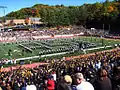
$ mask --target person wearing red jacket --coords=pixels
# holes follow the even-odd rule
[[[54,82],[52,75],[48,80],[47,85],[47,89],[50,90],[55,90],[55,80]]]

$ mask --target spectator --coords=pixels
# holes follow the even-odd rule
[[[47,89],[50,90],[55,90],[55,81],[53,80],[53,76],[49,76],[49,78],[47,82]]]
[[[26,90],[37,90],[36,86],[32,83],[33,84],[30,84],[26,86]]]
[[[112,85],[110,79],[108,78],[108,74],[106,70],[104,69],[99,69],[98,73],[98,77],[96,81],[95,82],[95,87],[94,85],[95,89],[96,90],[112,90]]]
[[[66,82],[69,89],[70,90],[71,90],[72,79],[71,76],[67,75],[65,75],[64,78],[65,82]]]
[[[112,81],[112,87],[113,85],[112,89],[113,88],[112,90],[116,90],[116,89],[120,90],[120,66],[118,67],[114,67],[114,69]]]
[[[54,70],[51,75],[53,76],[54,81],[56,81],[56,74]]]
[[[82,73],[76,73],[76,76],[75,74],[77,84],[76,89],[79,90],[94,90],[94,88],[91,83],[90,83],[86,81],[85,80]],[[102,90],[102,89],[101,88],[101,90]]]
[[[12,90],[9,84],[9,82],[6,86],[6,89],[8,90]]]
[[[70,76],[68,75],[63,76],[65,77],[61,77],[58,83],[58,85],[57,90],[72,90],[71,87],[72,80]]]

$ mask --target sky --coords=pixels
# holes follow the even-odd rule
[[[99,2],[103,2],[106,0],[0,0],[0,6],[5,6],[8,8],[5,8],[5,14],[7,14],[13,11],[16,11],[22,9],[20,8],[30,7],[36,4],[41,4],[56,5],[61,5],[62,4],[66,6],[72,5],[76,6],[77,5],[81,5],[85,3],[92,3]],[[3,8],[0,8],[0,17],[3,16],[4,16]]]

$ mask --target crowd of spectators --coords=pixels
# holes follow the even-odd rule
[[[60,59],[62,60],[50,60],[48,65],[41,65],[38,67],[29,69],[27,68],[23,68],[23,70],[20,66],[18,69],[9,71],[10,72],[0,72],[0,84],[1,90],[119,90],[120,88],[120,49],[116,49],[118,50],[115,50],[107,52],[96,53],[93,55],[87,55],[83,57],[76,58],[69,60]]]
[[[33,36],[47,36],[62,35],[77,34],[83,33],[87,35],[91,35],[95,36],[102,35],[104,36],[108,34],[108,32],[102,30],[98,30],[94,29],[95,30],[87,29],[83,28],[85,27],[79,26],[70,26],[66,27],[62,27],[48,28],[41,29],[37,30],[32,30],[26,31],[22,30],[24,31],[19,30],[21,31],[12,31],[0,32],[0,41],[14,41],[25,40],[29,40],[33,39]]]
[[[0,90],[119,90],[120,88],[120,49],[119,49],[108,52],[95,53],[94,55],[90,55],[83,57],[76,58],[69,60],[59,59],[61,60],[50,60],[48,65],[41,65],[38,67],[29,69],[27,68],[22,68],[20,67],[15,70],[12,70],[8,72],[0,72]],[[87,34],[96,35],[103,35],[104,37],[105,32],[101,30],[98,32],[96,29],[92,30],[86,29],[82,27],[56,27],[58,28],[53,28],[35,31],[16,31],[4,32],[0,32],[0,41],[4,38],[10,39],[11,37],[11,40],[31,40],[31,37],[34,36],[60,35],[69,34],[77,34],[82,32]]]
[[[5,59],[1,59],[0,62],[0,67],[3,67],[3,65],[7,64],[5,65],[12,64],[16,65],[17,62],[16,59],[10,59],[12,60]]]

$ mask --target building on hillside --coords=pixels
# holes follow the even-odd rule
[[[6,20],[6,23],[4,24],[9,25],[12,23],[14,23],[16,25],[24,25],[29,24],[27,25],[38,24],[42,24],[42,21],[41,23],[40,18],[29,18],[25,19],[16,19],[10,20]]]
[[[41,24],[43,23],[39,20],[42,18],[29,18],[31,24]]]

